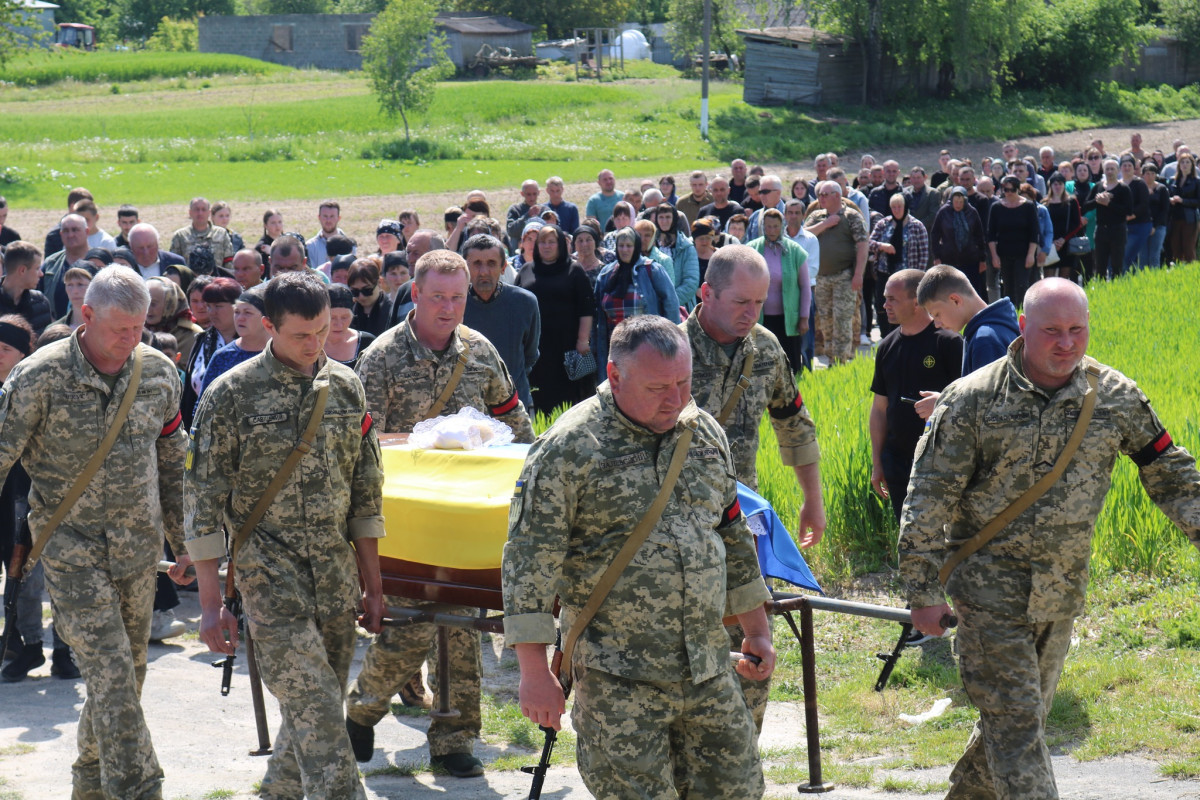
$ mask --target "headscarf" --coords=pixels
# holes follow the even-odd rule
[[[617,297],[624,297],[628,292],[629,287],[633,279],[634,268],[642,259],[640,235],[631,227],[626,227],[616,232],[614,239],[614,248],[618,254],[615,266],[608,278],[607,284],[604,288],[604,293]],[[627,239],[633,246],[633,252],[630,262],[620,261],[619,250],[619,244]]]

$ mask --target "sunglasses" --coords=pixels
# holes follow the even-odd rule
[[[373,285],[368,287],[356,288],[351,288],[350,291],[353,297],[368,296],[374,292],[375,288]]]

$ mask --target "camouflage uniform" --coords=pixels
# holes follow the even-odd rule
[[[1124,452],[1138,465],[1142,484],[1161,509],[1196,543],[1200,543],[1200,475],[1190,454],[1174,444],[1136,384],[1108,366],[1099,365],[1099,397],[1086,436],[1063,476],[1027,511],[954,571],[946,588],[959,617],[958,643],[964,687],[982,715],[966,751],[952,772],[949,799],[1047,800],[1058,797],[1043,729],[1070,640],[1072,622],[1083,610],[1094,525],[1104,501],[1116,456]],[[918,445],[900,532],[900,566],[913,608],[937,606],[944,601],[937,574],[952,545],[970,538],[1050,470],[1074,428],[1087,387],[1084,366],[1097,363],[1087,358],[1068,384],[1054,393],[1037,388],[1024,374],[1021,361],[1024,338],[1017,338],[1007,356],[950,385],[943,394]]]
[[[855,344],[854,334],[858,317],[856,305],[859,295],[851,286],[856,263],[853,259],[843,265],[827,264],[825,254],[827,237],[849,237],[854,244],[868,241],[869,237],[863,217],[856,209],[845,207],[841,211],[842,223],[817,235],[822,245],[822,263],[813,292],[817,313],[816,323],[825,344],[825,354],[832,360],[848,361],[852,358]],[[824,221],[829,215],[824,209],[818,208],[806,217],[804,225],[808,227]]]
[[[690,342],[693,359],[692,390],[699,406],[714,416],[718,415],[736,387],[747,352],[752,349],[755,355],[750,383],[730,415],[725,429],[738,480],[753,489],[757,489],[756,459],[759,441],[759,425],[764,412],[769,412],[784,466],[792,467],[818,463],[820,455],[814,426],[798,390],[786,355],[774,334],[761,325],[755,325],[750,334],[739,342],[732,356],[727,356],[723,348],[705,332],[699,321],[703,308],[702,303],[681,326]],[[755,681],[739,677],[741,687],[754,716],[756,728],[760,732],[767,705],[770,680]],[[740,649],[745,634],[740,625],[728,626],[733,651]]]
[[[469,359],[459,382],[442,412],[448,415],[468,406],[493,416],[510,426],[518,442],[532,442],[532,426],[504,363],[493,346],[482,335],[462,325],[453,335],[448,350],[440,355],[421,345],[411,328],[411,312],[406,320],[378,337],[359,359],[358,374],[365,388],[367,407],[385,433],[410,432],[415,424],[427,418],[429,409],[448,383],[460,352],[465,351]],[[417,625],[400,628],[388,627],[373,641],[365,656],[362,669],[350,686],[347,716],[360,725],[373,726],[389,712],[391,699],[419,669],[436,637],[435,625]],[[480,730],[481,658],[479,632],[456,628],[447,628],[450,675],[449,702],[461,714],[455,719],[434,718],[428,733],[430,757],[472,752]],[[437,604],[406,598],[387,597],[389,605],[423,609]],[[474,617],[476,608],[439,606],[439,610]]]
[[[346,732],[343,711],[345,689],[355,644],[355,611],[360,592],[353,540],[383,537],[382,482],[379,447],[358,381],[348,368],[323,356],[314,378],[280,363],[268,342],[265,351],[221,376],[205,393],[196,416],[184,485],[188,553],[195,560],[220,558],[227,552],[223,529],[235,533],[278,472],[309,420],[320,386],[330,387],[323,419],[313,450],[302,459],[236,557],[236,578],[265,684],[280,702],[282,723],[263,784],[263,796],[328,800],[365,796]]]
[[[568,411],[531,447],[510,512],[510,528],[502,565],[506,645],[554,642],[556,633],[551,611],[556,594],[562,602],[562,629],[568,629],[598,580],[656,495],[680,434],[689,424],[697,429],[675,489],[659,521],[576,644],[572,666],[576,688],[573,720],[578,736],[578,764],[586,786],[597,798],[676,797],[673,761],[697,798],[760,798],[764,787],[751,716],[731,671],[722,616],[749,612],[770,599],[758,568],[751,535],[737,504],[734,469],[724,434],[711,416],[689,402],[673,430],[661,436],[633,423],[618,410],[607,382],[597,394]]]
[[[56,626],[73,650],[88,689],[78,728],[79,757],[73,766],[73,798],[160,798],[162,774],[146,727],[139,699],[145,672],[156,572],[164,534],[174,550],[182,546],[181,482],[186,438],[179,415],[180,386],[175,366],[155,350],[140,344],[144,368],[129,415],[104,464],[59,527],[50,533],[42,558]],[[65,495],[109,429],[131,378],[132,356],[111,387],[83,356],[77,330],[70,338],[48,345],[17,365],[0,392],[0,473],[5,473],[19,457],[31,478],[29,523],[35,534]]]
[[[212,255],[214,268],[219,268],[232,259],[235,252],[229,233],[226,229],[210,223],[209,227],[203,232],[196,231],[190,224],[175,231],[171,240],[170,251],[182,257],[187,265],[198,273],[211,274],[213,269],[197,269],[205,259],[193,257],[193,251],[206,251]]]

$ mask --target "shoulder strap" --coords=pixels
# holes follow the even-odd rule
[[[1045,475],[973,537],[962,544],[946,561],[939,571],[939,581],[945,586],[954,570],[961,562],[991,541],[994,537],[1034,503],[1060,479],[1081,443],[1092,418],[1098,392],[1099,369],[1093,363],[1086,366],[1086,375],[1089,387],[1084,399],[1078,420],[1066,445],[1058,457],[1051,471]]]
[[[301,437],[282,465],[269,485],[237,532],[230,548],[230,567],[227,572],[227,587],[232,585],[233,567],[236,562],[237,552],[263,517],[304,455],[311,451],[320,424],[323,418],[329,392],[329,382],[318,389],[314,407]]]
[[[665,477],[650,507],[641,518],[621,549],[602,575],[583,608],[577,616],[565,638],[561,652],[556,655],[555,665],[564,664],[566,668],[555,668],[565,673],[558,676],[564,687],[570,685],[570,668],[573,649],[578,638],[597,612],[623,572],[660,519],[680,474],[694,435],[696,422],[692,421],[678,439]]]
[[[754,352],[753,343],[747,342],[748,352],[742,365],[741,372],[732,393],[721,409],[716,418],[719,425],[724,428],[729,417],[749,385],[754,363]]]
[[[469,329],[462,325],[458,327],[459,338],[464,348],[459,353],[457,362],[446,385],[433,404],[426,413],[425,419],[431,419],[439,415],[445,407],[460,381],[469,359],[468,334]]]
[[[127,418],[140,384],[143,364],[141,346],[134,349],[134,358],[130,378],[113,421],[101,443],[47,522],[43,525],[34,538],[33,545],[23,567],[23,576],[28,577],[45,546],[49,536],[61,523],[97,473],[111,450]]]

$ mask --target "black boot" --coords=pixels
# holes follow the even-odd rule
[[[46,660],[41,642],[34,644],[23,645],[17,657],[4,666],[0,673],[0,678],[5,682],[14,683],[24,680],[27,676],[29,671],[44,664]]]
[[[51,675],[67,680],[78,679],[82,676],[73,659],[72,652],[68,646],[53,649],[51,660]]]
[[[347,717],[346,722],[347,731],[356,760],[363,763],[370,761],[373,755],[374,747],[374,730],[372,726],[362,725]]]
[[[18,657],[21,653],[23,646],[23,640],[19,631],[14,629],[12,632],[8,642],[6,651],[0,657],[5,663]]]

